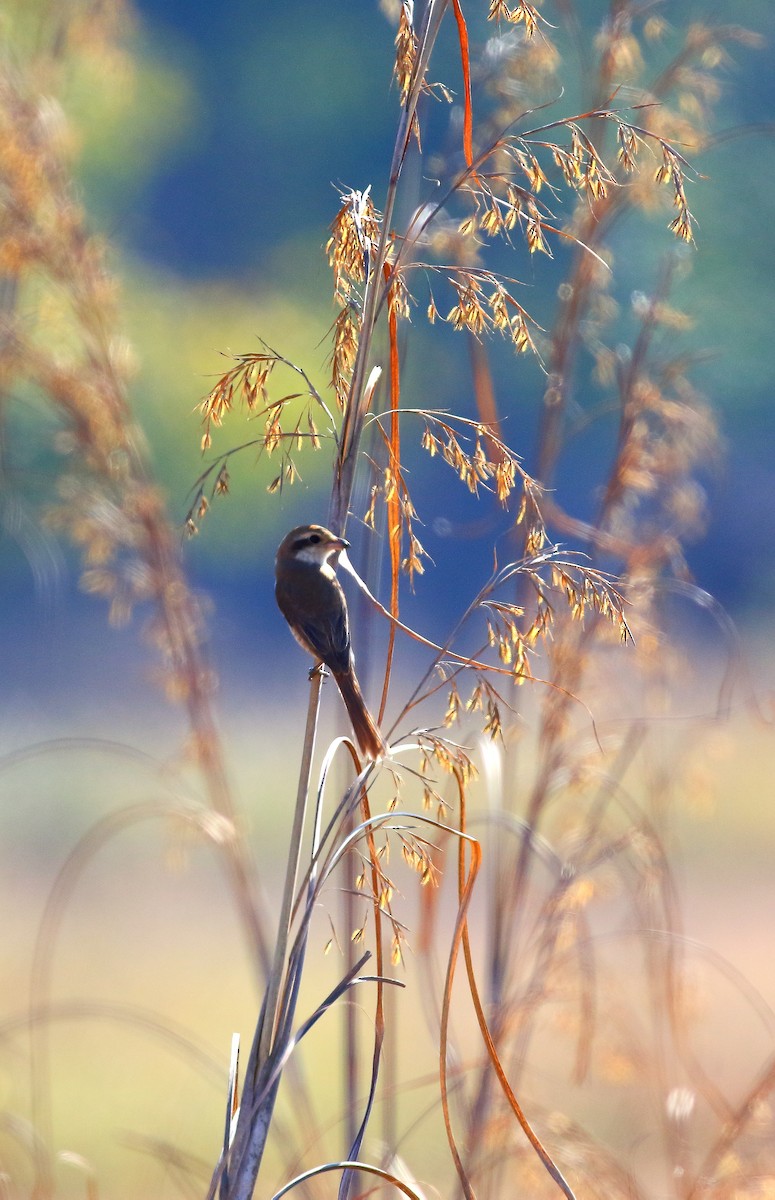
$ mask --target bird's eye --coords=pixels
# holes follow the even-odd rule
[[[318,544],[320,541],[320,535],[316,534],[311,534],[308,539],[309,544]]]

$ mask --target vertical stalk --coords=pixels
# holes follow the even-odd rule
[[[275,1040],[278,1014],[286,972],[286,961],[293,907],[297,886],[302,841],[316,737],[323,672],[317,668],[310,675],[310,694],[293,821],[274,958],[247,1068],[236,1135],[231,1157],[233,1172],[227,1166],[221,1179],[221,1200],[250,1200],[253,1194],[272,1118],[280,1077],[269,1083],[272,1062],[279,1050]],[[283,1028],[290,1032],[297,989],[292,988],[284,1012]],[[210,1189],[212,1196],[220,1173],[220,1165]],[[296,972],[301,972],[301,963],[297,963]]]

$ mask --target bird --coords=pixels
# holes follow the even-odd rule
[[[321,525],[309,524],[293,528],[280,543],[275,562],[275,594],[278,606],[300,646],[329,669],[337,685],[348,713],[361,752],[365,759],[377,761],[387,753],[387,746],[364,700],[355,672],[346,599],[335,572],[340,553],[349,547],[349,542]]]

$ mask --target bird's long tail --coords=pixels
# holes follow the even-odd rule
[[[377,725],[367,707],[354,672],[350,670],[342,673],[333,673],[352,724],[356,739],[363,755],[368,759],[377,760],[383,757],[387,752],[387,747]]]

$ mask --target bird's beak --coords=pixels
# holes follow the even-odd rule
[[[343,538],[339,537],[332,540],[332,546],[336,548],[339,551],[345,550],[349,549],[350,545],[349,541]]]

